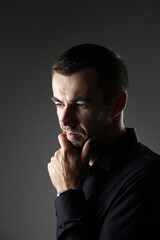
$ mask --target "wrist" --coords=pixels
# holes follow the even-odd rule
[[[82,184],[79,182],[75,183],[77,184],[70,184],[67,186],[60,186],[56,188],[57,192],[57,193],[64,192],[71,189],[74,190],[80,190],[82,188]]]
[[[60,192],[57,192],[57,197],[58,197],[63,194],[67,192],[81,191],[81,189],[66,189],[68,190],[64,190]]]

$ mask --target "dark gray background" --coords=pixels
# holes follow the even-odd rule
[[[0,179],[0,240],[55,240],[55,215],[54,206],[55,190],[52,188],[46,167],[52,155],[59,146],[57,139],[57,135],[60,131],[58,126],[54,107],[50,100],[52,94],[51,89],[51,67],[55,59],[65,50],[74,45],[86,42],[98,43],[118,51],[127,64],[129,72],[130,86],[128,105],[125,116],[125,122],[126,126],[136,127],[140,140],[160,154],[160,125],[160,111],[159,107],[160,97],[159,93],[160,87],[160,65],[159,61],[160,49],[160,1],[146,0],[132,1],[128,0],[92,1],[75,0],[41,1],[34,2],[24,1],[1,1],[0,6],[0,44],[1,48],[0,55],[1,59],[0,86],[1,96],[0,131],[1,140]]]

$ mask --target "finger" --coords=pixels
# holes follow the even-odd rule
[[[95,142],[95,137],[91,137],[93,138],[88,139],[84,145],[82,151],[81,156],[81,160],[84,162],[89,162],[92,148],[93,146],[94,140]]]
[[[71,147],[71,146],[68,140],[67,139],[66,134],[62,133],[63,134],[59,134],[58,137],[58,138],[61,148],[66,149],[72,148]]]
[[[52,163],[50,161],[47,166],[47,169],[49,174],[49,176],[52,168]]]
[[[51,163],[54,161],[55,157],[56,156],[52,156],[51,159]]]

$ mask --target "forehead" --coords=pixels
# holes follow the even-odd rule
[[[95,70],[91,69],[86,69],[77,72],[73,74],[68,76],[55,72],[53,75],[52,79],[52,83],[53,95],[56,97],[62,96],[64,97],[66,95],[71,98],[73,97],[82,96],[88,96],[92,97],[93,95],[95,98],[99,91],[100,95],[101,93],[99,86],[99,78],[98,74]]]

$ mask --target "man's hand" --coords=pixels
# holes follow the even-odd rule
[[[48,165],[48,169],[49,173],[52,183],[58,192],[61,192],[65,190],[72,189],[80,189],[82,186],[84,179],[86,175],[89,163],[91,149],[91,145],[92,139],[87,140],[83,147],[81,155],[80,155],[74,151],[70,143],[67,139],[65,134],[61,133],[58,137],[61,148],[57,151],[56,151],[54,155],[51,159],[51,161]]]

